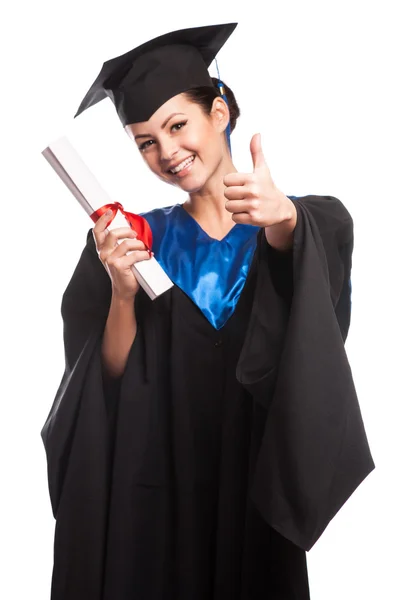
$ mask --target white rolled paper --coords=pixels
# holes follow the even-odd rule
[[[52,143],[42,151],[43,155],[88,215],[90,216],[103,205],[114,203],[66,137],[62,137]],[[148,260],[139,262],[132,266],[132,270],[140,285],[152,300],[156,298],[173,286],[173,282],[169,278],[156,259],[153,257]],[[130,225],[119,211],[112,223],[112,228]]]

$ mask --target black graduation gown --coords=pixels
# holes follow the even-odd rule
[[[266,243],[264,232],[260,230],[253,262],[235,312],[222,329],[216,331],[189,298],[176,286],[152,302],[142,290],[135,299],[138,330],[122,379],[109,381],[102,371],[100,348],[111,295],[109,279],[96,254],[91,234],[62,301],[66,365],[64,376],[42,433],[47,455],[50,496],[56,523],[51,600],[307,600],[309,596],[305,551],[311,548],[338,510],[374,467],[344,346],[350,322],[350,278],[353,237],[353,221],[342,203],[334,197],[309,196],[295,200],[298,216],[292,252],[278,253]]]

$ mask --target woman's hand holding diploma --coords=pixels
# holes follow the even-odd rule
[[[118,228],[108,231],[107,226],[112,213],[110,211],[103,214],[96,223],[93,229],[93,234],[95,241],[96,247],[99,257],[110,277],[112,284],[113,295],[121,299],[131,299],[135,297],[140,287],[131,267],[136,263],[151,258],[151,254],[147,251],[144,243],[136,239],[137,233],[129,227]],[[121,243],[117,242],[122,239]]]

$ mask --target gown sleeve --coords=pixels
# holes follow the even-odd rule
[[[334,516],[362,481],[374,468],[350,368],[344,346],[350,323],[351,295],[350,275],[353,244],[353,223],[350,215],[342,203],[334,197],[308,196],[294,200],[298,216],[292,254],[292,287],[286,286],[292,296],[283,303],[276,288],[276,276],[271,274],[270,249],[263,231],[259,235],[257,250],[257,281],[248,329],[237,367],[237,379],[267,411],[266,423],[255,466],[251,491],[253,501],[268,524],[293,543],[307,551],[313,546]]]
[[[100,353],[101,340],[109,309],[111,290],[109,278],[97,255],[92,234],[90,229],[85,247],[71,279],[63,295],[61,310],[63,321],[63,329],[65,356],[65,368],[61,383],[48,416],[41,433],[47,456],[49,492],[54,516],[57,517],[64,485],[74,448],[73,442],[79,428],[90,418],[89,434],[108,441],[107,429],[108,425],[107,400],[110,407],[114,398],[118,396],[119,381],[109,379],[103,372]],[[102,445],[98,445],[98,455],[93,461],[99,465],[106,459],[107,449]]]

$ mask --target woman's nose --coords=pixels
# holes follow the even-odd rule
[[[173,157],[177,154],[178,150],[176,143],[174,140],[165,140],[161,142],[160,143],[160,158],[162,162],[167,162],[171,161]]]

